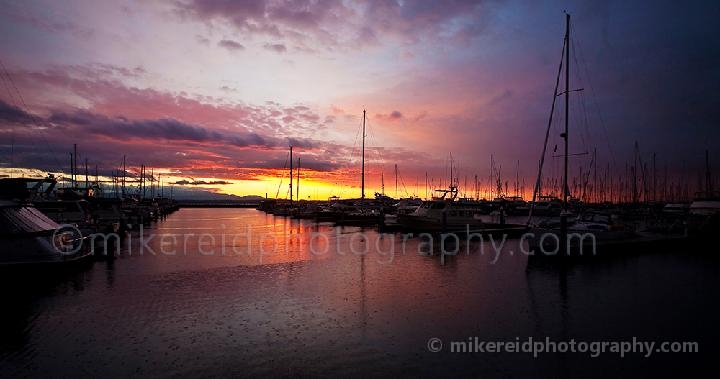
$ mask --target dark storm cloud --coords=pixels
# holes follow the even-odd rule
[[[33,117],[32,115],[17,107],[0,100],[0,121],[3,121],[11,123],[29,123],[33,121]]]
[[[298,138],[290,138],[286,140],[281,138],[265,136],[251,131],[232,133],[213,131],[201,126],[190,124],[173,119],[139,120],[132,120],[122,117],[113,118],[88,112],[83,110],[78,110],[73,112],[54,112],[47,120],[53,124],[76,127],[87,133],[120,139],[188,141],[202,143],[228,144],[237,147],[248,147],[273,148],[292,145],[305,148],[313,148],[316,143],[308,139]]]
[[[72,125],[80,127],[87,132],[119,138],[140,138],[197,141],[195,142],[218,141],[224,139],[221,134],[208,131],[201,127],[184,123],[171,119],[149,120],[129,120],[123,117],[113,118],[103,116],[80,110],[72,113],[61,112],[53,113],[48,120],[53,124]]]

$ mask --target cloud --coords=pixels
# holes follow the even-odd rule
[[[64,20],[61,21],[52,19],[50,15],[54,12],[42,12],[48,14],[34,14],[23,8],[24,3],[21,2],[17,3],[9,3],[3,4],[3,12],[12,19],[16,21],[28,24],[38,29],[53,33],[68,33],[76,37],[85,38],[93,36],[96,32],[95,30],[76,23]]]
[[[245,34],[283,39],[297,44],[299,50],[311,52],[315,50],[307,44],[315,44],[324,49],[331,49],[338,46],[353,48],[371,45],[391,38],[410,43],[423,39],[466,40],[484,32],[492,13],[491,2],[454,0],[444,1],[373,1],[369,2],[311,1],[304,0],[294,1],[236,1],[189,0],[176,2],[176,13],[184,18],[207,22],[215,21],[226,24]]]
[[[174,182],[174,184],[179,185],[189,185],[193,186],[204,185],[224,185],[231,184],[230,182],[222,180],[212,181],[207,181],[201,180],[197,181],[195,180],[191,181],[185,180],[182,180]]]
[[[210,44],[210,39],[202,35],[198,34],[195,37],[195,39],[198,43],[202,45],[209,46]]]
[[[218,46],[228,49],[230,51],[238,51],[243,50],[246,48],[241,44],[233,40],[224,39],[218,42]]]
[[[147,73],[143,67],[139,66],[132,68],[118,66],[102,63],[93,63],[86,66],[76,66],[76,69],[84,73],[91,73],[95,78],[97,75],[104,76],[111,75],[129,78],[139,78]]]
[[[388,114],[376,114],[376,118],[380,119],[381,120],[391,121],[391,122],[395,121],[399,121],[403,119],[404,117],[402,113],[399,111],[395,110]]]
[[[32,115],[17,107],[0,100],[0,121],[3,121],[15,124],[19,124],[30,123],[33,121],[33,115]]]
[[[267,50],[273,51],[279,53],[284,53],[288,50],[284,44],[265,44],[263,47]]]
[[[110,80],[96,71],[80,70],[76,67],[57,67],[41,72],[16,71],[11,73],[19,87],[23,88],[27,98],[38,98],[51,94],[51,101],[34,104],[36,113],[71,112],[82,108],[97,114],[112,117],[120,115],[128,119],[147,120],[170,118],[189,124],[202,126],[208,128],[222,130],[227,133],[234,133],[237,129],[282,138],[312,138],[320,133],[326,124],[324,118],[315,110],[303,105],[284,105],[273,101],[257,105],[231,102],[224,98],[215,98],[184,93],[174,93],[145,88],[128,87],[116,80]],[[226,85],[221,90],[231,93],[234,87]]]
[[[305,138],[290,138],[286,139],[266,136],[250,131],[243,132],[239,130],[232,134],[211,130],[201,126],[190,124],[173,119],[135,120],[130,120],[124,117],[109,117],[88,112],[84,110],[76,110],[72,112],[54,112],[47,120],[52,124],[80,128],[83,132],[123,140],[132,139],[155,140],[184,141],[213,144],[229,145],[242,148],[252,147],[257,148],[276,148],[290,144],[305,148],[313,148],[316,142]]]

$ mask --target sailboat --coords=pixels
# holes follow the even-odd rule
[[[365,148],[366,126],[366,110],[363,110],[362,129],[362,150],[361,173],[361,198],[351,205],[340,206],[338,203],[338,212],[336,222],[341,225],[352,225],[356,226],[375,225],[379,224],[383,219],[383,215],[380,208],[376,206],[375,201],[368,201],[365,196]]]
[[[261,201],[257,209],[276,216],[290,216],[293,205],[293,189],[292,185],[293,177],[293,159],[292,155],[293,151],[293,147],[289,145],[289,160],[290,164],[289,175],[289,192],[290,196],[289,203],[285,201],[280,201],[277,199],[268,199]]]
[[[568,182],[569,116],[569,101],[571,92],[580,91],[570,89],[570,14],[566,13],[566,29],[563,48],[564,62],[561,61],[557,77],[550,117],[545,137],[545,142],[540,160],[537,179],[527,223],[531,224],[537,197],[540,192],[543,165],[557,97],[563,96],[565,104],[564,132],[560,136],[564,139],[562,201],[559,223],[543,225],[532,230],[532,238],[528,239],[532,258],[545,257],[583,258],[600,254],[618,253],[637,249],[671,245],[676,242],[682,243],[685,239],[686,235],[677,235],[655,234],[637,231],[635,226],[621,223],[614,215],[600,212],[587,212],[573,219],[568,205],[571,199]],[[558,93],[560,78],[563,71],[565,75],[565,91]]]

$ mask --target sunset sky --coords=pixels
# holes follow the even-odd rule
[[[462,188],[477,174],[486,188],[492,154],[511,190],[517,174],[530,192],[542,147],[565,30],[563,9],[572,14],[571,87],[584,89],[571,95],[571,154],[597,151],[599,167],[622,175],[638,140],[641,156],[647,162],[653,154],[679,180],[693,180],[703,173],[705,149],[720,167],[720,20],[718,2],[560,1],[231,1],[171,0],[167,1],[0,1],[0,59],[3,65],[0,92],[0,169],[4,175],[20,176],[29,169],[69,173],[69,153],[76,142],[81,158],[105,174],[120,168],[123,155],[134,174],[142,163],[178,187],[240,195],[287,196],[288,145],[301,160],[301,198],[359,197],[362,109],[367,109],[367,194],[380,190],[381,174],[385,176],[386,192],[395,196],[394,164],[402,178],[400,195],[425,195],[425,173],[436,187],[447,185],[450,153]],[[563,123],[561,106],[549,141],[548,175],[559,175],[559,159],[551,156]],[[590,166],[592,154],[572,157],[572,174]]]

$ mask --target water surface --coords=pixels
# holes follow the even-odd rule
[[[677,377],[708,367],[718,351],[719,262],[717,256],[692,250],[640,255],[571,265],[530,264],[513,240],[505,248],[516,253],[495,257],[488,245],[472,244],[469,256],[461,243],[459,255],[443,261],[428,252],[438,246],[395,234],[379,234],[371,228],[342,227],[272,216],[250,209],[184,209],[144,229],[142,239],[136,230],[116,261],[94,263],[91,267],[58,277],[27,277],[2,280],[3,309],[0,326],[0,371],[4,377],[92,376],[205,377],[230,376],[279,377],[446,376],[450,375],[500,377],[516,376],[593,377],[644,375]],[[655,354],[649,358],[633,355],[622,358],[610,353],[593,358],[581,353],[549,354],[476,353],[448,354],[449,341],[462,341],[475,336],[488,341],[523,341],[531,336],[538,339],[598,341],[608,340],[699,341],[700,354]],[[439,338],[447,344],[441,353],[428,352],[428,339]]]

